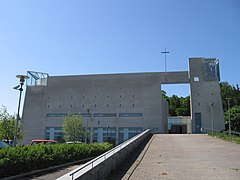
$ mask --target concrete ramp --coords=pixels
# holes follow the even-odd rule
[[[118,176],[114,174],[108,178],[111,179],[129,179],[134,180],[149,179],[154,180],[152,179],[187,180],[204,180],[208,179],[215,180],[240,180],[240,145],[225,141],[206,135],[189,134],[183,135],[158,134],[153,136],[142,152],[124,175]],[[121,165],[118,169],[120,171],[122,167]]]

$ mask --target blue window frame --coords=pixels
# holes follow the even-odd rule
[[[115,113],[94,113],[94,117],[117,117],[117,114]]]
[[[119,117],[143,117],[143,113],[119,113]]]

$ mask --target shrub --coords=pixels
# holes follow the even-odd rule
[[[94,143],[92,144],[65,144],[45,145],[43,144],[31,146],[27,146],[11,148],[1,149],[0,152],[0,178],[32,171],[35,170],[49,167],[75,161],[83,159],[90,157],[97,156],[103,153],[112,148],[112,145],[108,143]]]

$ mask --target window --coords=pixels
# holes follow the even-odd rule
[[[58,127],[46,127],[45,130],[45,138],[48,140],[59,140],[63,138],[63,133],[62,128]]]
[[[95,103],[94,107],[96,108],[97,106]]]
[[[107,107],[109,107],[109,104],[107,104]]]
[[[194,77],[194,81],[197,82],[199,81],[199,77]]]
[[[61,105],[59,105],[59,108],[61,108]]]
[[[143,117],[143,113],[119,113],[119,117]]]
[[[117,114],[115,113],[96,113],[95,112],[94,117],[117,117]]]
[[[49,113],[45,116],[50,117],[63,117],[67,116],[67,113],[59,113],[55,114],[51,113]]]
[[[82,108],[84,108],[84,104],[83,103]]]

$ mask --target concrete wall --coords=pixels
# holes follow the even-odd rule
[[[163,108],[161,89],[161,83],[176,83],[178,78],[180,78],[179,82],[184,82],[188,81],[188,76],[187,72],[170,72],[166,73],[142,73],[120,74],[98,75],[61,76],[49,76],[47,86],[27,86],[26,98],[24,108],[23,124],[25,129],[25,133],[24,144],[29,143],[31,139],[45,139],[45,127],[62,127],[63,120],[63,116],[48,116],[48,114],[77,113],[87,113],[88,108],[90,111],[91,117],[84,117],[84,125],[92,130],[95,128],[101,128],[112,127],[116,128],[116,141],[118,144],[118,132],[119,128],[142,128],[142,130],[150,128],[153,132],[162,133],[166,133],[166,120],[167,108]],[[141,113],[142,117],[119,117],[119,113]],[[93,117],[97,113],[116,113],[117,117]]]
[[[53,114],[82,113],[88,113],[88,108],[92,117],[84,117],[84,125],[92,130],[97,128],[103,134],[104,127],[115,128],[115,135],[116,143],[120,142],[119,137],[119,131],[124,128],[124,136],[132,128],[141,128],[142,130],[150,128],[152,132],[161,133],[167,132],[166,118],[168,113],[167,103],[162,102],[161,84],[169,84],[190,83],[191,93],[191,109],[193,124],[193,133],[198,132],[196,129],[196,114],[201,115],[201,126],[197,129],[211,129],[213,121],[214,129],[224,129],[223,111],[222,109],[219,82],[217,76],[206,76],[205,68],[206,62],[215,62],[215,59],[209,61],[203,58],[191,58],[189,61],[189,71],[173,72],[166,72],[114,74],[87,75],[67,76],[48,76],[47,86],[28,86],[27,89],[23,113],[23,124],[25,133],[24,144],[29,143],[31,139],[47,138],[45,132],[46,128],[62,128],[63,116],[48,116]],[[107,117],[94,117],[95,113],[115,113],[117,116]],[[127,117],[120,117],[119,113],[138,113],[142,114],[141,116]]]
[[[136,148],[140,146],[143,142],[145,140],[150,136],[149,132],[151,131],[147,130],[146,131],[121,144],[105,153],[86,163],[81,166],[57,179],[58,180],[79,179],[83,180],[87,180],[92,179],[90,180],[101,179],[106,179],[116,168],[118,166],[128,157],[130,153],[133,153]]]
[[[224,123],[222,106],[218,75],[213,73],[213,75],[209,77],[206,73],[206,69],[205,64],[209,62],[210,63],[214,62],[217,59],[212,59],[210,60],[202,58],[190,58],[189,62],[190,74],[191,101],[191,110],[193,126],[193,133],[201,133],[196,131],[196,112],[201,114],[201,127],[205,132],[212,130],[212,122],[214,131],[224,130]]]

